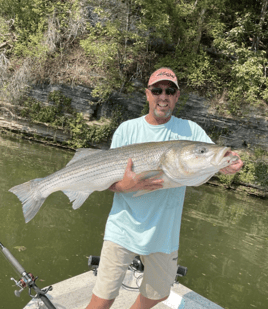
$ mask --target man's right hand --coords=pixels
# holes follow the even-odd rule
[[[165,181],[162,179],[156,179],[154,175],[154,177],[147,178],[145,179],[141,176],[143,175],[138,175],[134,172],[132,170],[133,163],[131,158],[129,158],[128,161],[126,169],[122,180],[115,183],[108,189],[114,192],[124,192],[122,193],[134,192],[140,190],[148,190],[152,191],[163,187],[162,183]]]

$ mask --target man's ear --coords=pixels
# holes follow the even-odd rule
[[[148,102],[149,102],[149,99],[150,91],[147,87],[145,90],[146,97]]]
[[[180,96],[180,90],[178,90],[176,94],[177,98],[177,102]]]

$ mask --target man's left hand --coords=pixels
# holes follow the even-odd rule
[[[230,154],[231,154],[238,157],[239,159],[230,165],[220,170],[221,173],[228,175],[234,174],[241,170],[242,166],[243,166],[243,162],[242,161],[237,153],[232,151],[229,151],[224,155],[227,156]]]

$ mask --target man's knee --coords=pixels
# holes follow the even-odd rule
[[[156,303],[159,303],[165,301],[167,299],[168,299],[169,296],[165,296],[167,297],[164,297],[160,299],[155,300]]]
[[[168,300],[169,295],[159,300],[161,302],[166,300],[167,298]]]
[[[169,297],[167,296],[160,299],[150,299],[146,297],[141,294],[140,293],[135,302],[130,309],[148,309],[153,307],[158,304],[158,303],[163,301],[167,299]]]
[[[112,305],[114,301],[114,299],[108,300],[100,298],[94,294],[92,294],[92,296],[91,300],[89,304],[86,308],[87,309],[109,309]]]

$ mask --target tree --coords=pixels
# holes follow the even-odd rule
[[[169,3],[175,2],[171,0],[161,1],[160,0],[154,1],[127,0],[125,1],[97,1],[93,2],[95,7],[94,11],[98,16],[99,21],[95,24],[89,26],[89,33],[86,39],[81,40],[81,45],[90,57],[94,57],[95,66],[95,70],[105,72],[105,77],[100,78],[97,86],[94,90],[96,95],[108,96],[115,89],[123,90],[129,89],[130,83],[134,77],[141,76],[144,70],[144,66],[152,56],[149,47],[151,37],[164,38],[171,41],[169,31],[170,26],[167,12]],[[162,16],[156,20],[155,16]]]
[[[251,49],[254,51],[257,51],[259,48],[260,38],[263,28],[264,22],[265,24],[265,19],[267,11],[267,8],[268,0],[262,0],[262,7],[260,16],[260,20],[256,28],[256,32],[252,40],[252,45]]]
[[[6,25],[9,24],[8,35],[14,39],[6,41],[7,33],[0,37],[0,48],[6,46],[11,47],[0,50],[0,70],[1,74],[0,81],[1,97],[5,100],[16,100],[23,94],[30,84],[36,82],[35,77],[35,72],[45,64],[49,56],[54,53],[54,56],[69,44],[70,45],[76,37],[85,31],[86,25],[84,14],[82,7],[85,1],[71,0],[64,1],[48,0],[0,0],[0,19],[1,25],[0,29],[7,29]]]
[[[21,62],[26,59],[33,66],[38,62],[39,67],[44,67],[47,60],[67,54],[74,41],[79,41],[90,64],[88,70],[94,78],[95,94],[105,99],[114,91],[132,91],[132,82],[134,78],[147,80],[152,70],[161,66],[170,66],[177,74],[181,85],[188,89],[202,91],[210,96],[226,93],[230,111],[234,113],[239,112],[241,103],[264,104],[268,98],[266,74],[268,65],[267,54],[268,35],[267,22],[267,0],[246,0],[242,1],[222,0],[70,0],[63,1],[52,0],[0,0],[0,14],[3,32],[9,31],[7,22],[12,20],[12,29],[13,41],[7,40],[5,34],[0,36],[0,51],[7,47],[0,59],[7,59],[1,70],[8,67],[7,63],[15,58]]]

